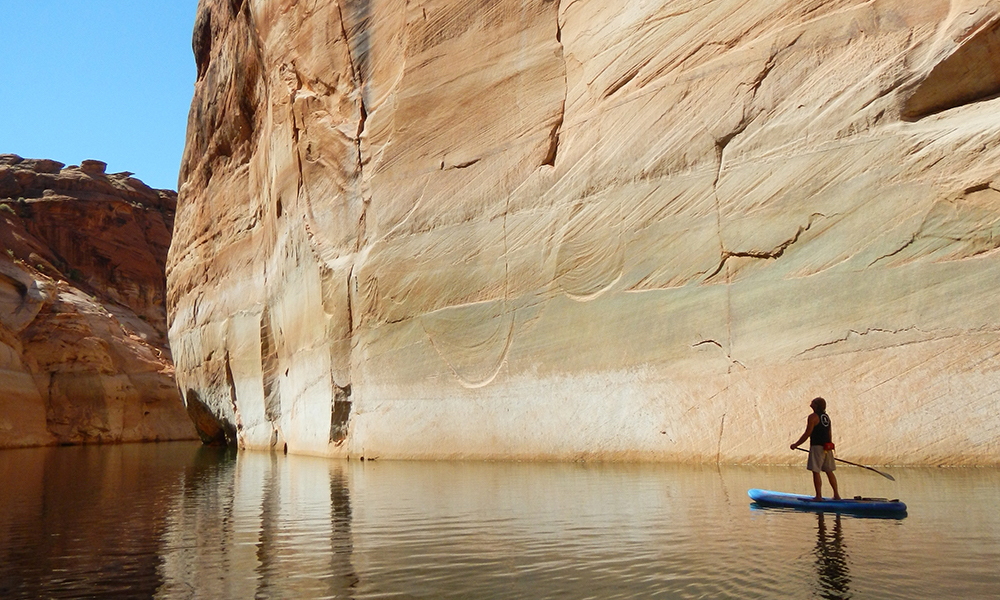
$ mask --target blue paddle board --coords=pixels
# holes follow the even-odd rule
[[[822,512],[845,513],[861,515],[890,515],[901,516],[905,515],[907,508],[905,504],[896,499],[891,500],[880,498],[863,498],[859,496],[851,499],[835,500],[831,498],[825,498],[821,500],[815,500],[813,496],[787,493],[758,489],[750,489],[748,493],[749,497],[760,505]]]

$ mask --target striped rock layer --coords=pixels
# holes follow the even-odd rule
[[[813,396],[827,397],[840,453],[865,462],[917,464],[999,464],[1000,455],[1000,106],[1000,2],[977,0],[645,0],[640,2],[549,0],[201,0],[194,37],[198,76],[190,117],[175,230],[167,265],[171,347],[188,409],[206,414],[211,436],[247,447],[342,457],[789,462],[801,459],[787,447],[802,432]]]
[[[164,271],[176,203],[176,192],[150,188],[127,172],[106,173],[106,163],[89,159],[74,167],[46,159],[27,159],[11,154],[0,154],[0,449],[33,446],[197,439],[197,435],[176,387],[167,338]]]

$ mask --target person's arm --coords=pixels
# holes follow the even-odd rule
[[[818,416],[814,413],[808,417],[806,430],[799,439],[790,446],[791,449],[795,449],[809,438],[814,428],[819,421]]]

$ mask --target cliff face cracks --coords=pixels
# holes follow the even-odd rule
[[[799,241],[802,235],[811,229],[817,219],[825,219],[827,216],[819,213],[813,213],[805,225],[799,226],[793,235],[776,246],[767,250],[723,250],[721,259],[715,270],[710,273],[705,277],[705,281],[709,281],[719,274],[726,265],[727,261],[732,258],[749,258],[763,260],[776,260],[782,256],[788,248]]]
[[[364,156],[362,145],[368,113],[365,97],[366,87],[363,74],[369,70],[368,60],[369,44],[368,39],[369,1],[365,0],[358,3],[360,7],[358,15],[353,15],[355,22],[360,24],[359,39],[353,41],[349,34],[349,29],[345,21],[343,4],[337,3],[342,36],[347,46],[347,54],[351,71],[351,76],[357,95],[358,124],[355,135],[357,165],[356,188],[354,192],[363,204],[358,225],[358,236],[355,251],[359,251],[367,242],[367,213],[371,198],[365,193]]]
[[[554,124],[549,137],[550,141],[550,145],[542,164],[554,167],[558,151],[559,139],[565,116],[566,101],[568,92],[568,82],[566,77],[565,56],[565,50],[562,43],[561,4],[561,0],[554,0],[555,4],[554,10],[556,18],[556,40],[559,46],[558,55],[559,60],[563,63],[563,86],[564,92],[559,114]]]
[[[823,349],[828,349],[835,346],[841,345],[854,339],[877,335],[896,336],[902,336],[906,334],[914,334],[905,340],[898,342],[899,346],[923,341],[936,334],[934,332],[924,331],[914,325],[898,329],[889,329],[874,327],[860,331],[856,330],[850,330],[839,338],[812,346],[799,353],[796,357],[802,357]],[[943,335],[947,337],[961,334],[955,333]],[[884,343],[881,348],[887,347]],[[936,332],[940,336],[942,332]]]
[[[975,462],[991,457],[989,445],[960,433],[974,429],[1000,438],[1000,418],[970,426],[968,414],[995,414],[1000,356],[992,297],[1000,283],[999,92],[996,60],[1000,14],[995,3],[970,0],[919,5],[898,0],[819,3],[745,1],[631,3],[569,0],[202,0],[192,43],[199,72],[184,161],[176,240],[168,267],[179,384],[223,420],[232,412],[231,389],[238,392],[233,426],[246,446],[334,456],[653,459],[752,463],[788,460],[765,440],[781,433],[801,397],[835,385],[839,417],[859,424],[842,442],[884,460]],[[870,410],[906,425],[907,437],[870,424]],[[647,436],[650,411],[671,435]]]
[[[738,88],[747,90],[743,93],[743,101],[740,118],[733,128],[723,135],[715,139],[714,147],[717,160],[715,175],[712,184],[720,257],[717,267],[703,278],[703,282],[710,282],[727,266],[729,259],[737,257],[771,260],[779,258],[789,246],[797,242],[802,233],[812,226],[812,217],[806,226],[800,227],[791,238],[769,251],[743,250],[729,250],[726,245],[724,230],[723,202],[719,192],[719,187],[726,168],[726,152],[731,143],[748,129],[755,119],[766,113],[766,107],[756,105],[757,95],[766,78],[773,72],[781,54],[790,50],[801,38],[800,34],[785,45],[772,51],[755,77]],[[729,289],[730,275],[727,271],[725,279],[727,286],[726,316],[727,342],[724,351],[731,363],[730,372],[735,365],[744,366],[732,356],[732,324],[731,293]]]
[[[924,216],[920,225],[911,237],[894,250],[869,262],[868,269],[880,264],[898,266],[920,260],[948,261],[968,259],[988,254],[1000,248],[1000,191],[989,183],[983,183],[968,188],[952,198],[936,202]]]

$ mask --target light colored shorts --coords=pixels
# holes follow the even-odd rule
[[[830,472],[835,471],[835,459],[833,450],[825,451],[822,445],[810,446],[807,469],[813,472]]]

